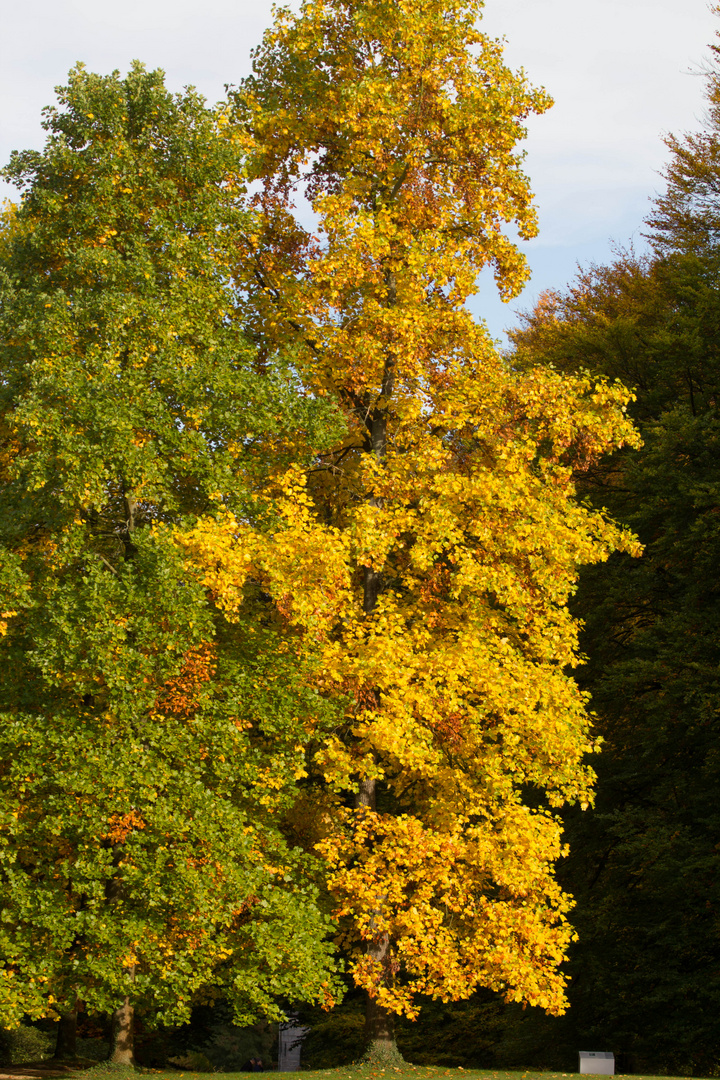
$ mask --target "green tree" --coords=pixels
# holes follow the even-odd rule
[[[207,591],[190,576],[172,530],[230,511],[253,521],[269,455],[276,461],[337,435],[333,409],[299,396],[288,364],[258,360],[242,333],[242,309],[228,269],[233,235],[247,224],[232,182],[243,171],[236,146],[193,90],[171,96],[161,75],[136,64],[126,78],[96,76],[77,66],[45,115],[45,151],[15,154],[4,174],[23,190],[22,202],[5,213],[0,271],[0,579],[3,585],[0,777],[1,1014],[3,1023],[85,1007],[114,1013],[114,1059],[132,1060],[132,1009],[166,1022],[185,1019],[193,1002],[225,994],[240,1021],[279,1014],[278,998],[321,999],[333,983],[327,920],[318,903],[316,859],[287,844],[280,827],[302,772],[310,722],[319,730],[328,712],[279,635],[279,624],[260,591],[252,588],[241,620],[228,625]]]
[[[709,76],[710,113],[704,133],[669,139],[668,183],[649,220],[652,255],[639,259],[628,253],[609,266],[588,268],[567,291],[548,293],[514,336],[514,362],[620,377],[637,395],[630,407],[645,440],[641,451],[625,451],[586,474],[583,494],[632,527],[646,546],[641,561],[616,555],[604,566],[584,571],[575,609],[586,623],[582,646],[591,660],[580,677],[592,696],[605,746],[600,759],[598,797],[593,814],[567,818],[571,855],[562,879],[578,897],[577,924],[581,940],[573,955],[569,1033],[635,1055],[634,1067],[705,1070],[714,1067],[720,1047],[714,1018],[720,1001],[718,911],[720,769],[718,756],[720,595],[716,569],[720,555],[720,428],[719,275],[720,74]]]

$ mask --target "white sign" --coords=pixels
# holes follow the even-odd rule
[[[590,1074],[615,1075],[615,1067],[614,1054],[607,1052],[581,1052],[579,1054],[579,1072],[582,1074]]]

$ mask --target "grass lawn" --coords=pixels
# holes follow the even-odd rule
[[[297,1074],[297,1080],[443,1080],[450,1077],[454,1080],[567,1080],[578,1073],[564,1073],[542,1072],[530,1069],[513,1071],[462,1069],[437,1066],[414,1066],[410,1064],[398,1067],[349,1066],[318,1071],[302,1071]],[[137,1080],[139,1073],[157,1080],[207,1080],[214,1074],[175,1070],[140,1069],[136,1070],[104,1067],[102,1063],[94,1067],[65,1073],[68,1078],[75,1077],[79,1080]],[[243,1072],[216,1074],[224,1080],[250,1080],[251,1074]],[[668,1077],[660,1078],[634,1075],[630,1080],[674,1080]],[[12,1076],[12,1067],[1,1071]],[[687,1077],[676,1080],[693,1080]]]

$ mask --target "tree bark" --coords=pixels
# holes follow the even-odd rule
[[[394,1027],[394,1015],[377,1003],[376,999],[367,994],[365,1008],[365,1061],[378,1064],[393,1064],[402,1062],[402,1057],[396,1045]],[[367,778],[361,780],[355,798],[356,809],[365,808],[375,811],[376,807],[376,780]],[[367,954],[382,965],[385,961],[389,947],[389,938],[386,932],[367,943]]]
[[[55,1060],[75,1059],[76,1055],[77,1011],[77,1007],[61,1015],[58,1024],[56,1047],[53,1055]]]
[[[368,995],[366,1003],[365,1022],[365,1060],[370,1063],[381,1065],[400,1063],[404,1060],[397,1047],[394,1028],[394,1015]]]
[[[378,1064],[400,1064],[403,1060],[396,1046],[394,1027],[394,1016],[367,993],[365,1015],[365,1061]],[[370,452],[380,464],[385,462],[387,450],[387,400],[392,394],[394,379],[394,365],[388,361],[383,377],[381,395],[385,400],[365,418],[370,442]],[[382,575],[372,567],[366,565],[363,569],[363,609],[366,617],[373,613],[382,590]],[[376,779],[363,778],[360,782],[355,798],[355,809],[365,808],[376,811]],[[382,965],[385,961],[390,944],[387,933],[382,933],[367,944],[367,954]],[[388,297],[391,304],[395,302],[395,276],[390,274],[388,284]],[[368,499],[369,506],[382,508],[382,500],[372,494]]]
[[[109,1065],[134,1067],[134,1011],[127,996],[123,1004],[113,1013],[112,1020],[111,1051],[108,1059]]]
[[[396,1045],[394,1029],[394,1016],[367,993],[365,1011],[365,1060],[379,1065],[400,1063],[402,1059]],[[359,783],[358,790],[355,796],[355,809],[367,808],[371,811],[376,811],[376,780],[372,778],[362,778]],[[365,611],[368,615],[375,607],[381,586],[380,575],[369,567],[364,567],[365,596]],[[379,935],[367,944],[367,954],[382,965],[385,961],[389,947],[389,938],[387,932]]]

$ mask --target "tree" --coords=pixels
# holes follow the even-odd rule
[[[594,815],[568,817],[571,855],[562,880],[577,895],[580,939],[571,964],[572,1039],[613,1040],[633,1069],[708,1070],[717,1059],[718,957],[717,749],[719,597],[715,569],[720,552],[717,522],[720,358],[718,352],[720,249],[718,245],[718,71],[709,75],[710,114],[705,132],[667,141],[672,152],[665,193],[656,201],[649,223],[654,252],[642,259],[626,254],[609,266],[588,268],[566,291],[549,294],[514,336],[513,363],[619,377],[636,392],[632,406],[645,446],[602,463],[585,478],[584,494],[630,526],[646,547],[641,561],[615,555],[605,566],[585,570],[574,610],[587,624],[581,644],[591,659],[581,678],[599,714],[598,729],[605,739]]]
[[[664,141],[672,154],[664,173],[667,184],[666,192],[655,199],[653,211],[647,223],[650,228],[649,238],[655,253],[678,253],[707,255],[712,250],[717,250],[720,233],[720,219],[718,213],[717,179],[720,160],[720,83],[718,63],[720,48],[717,44],[710,44],[713,59],[706,72],[705,95],[708,106],[705,118],[704,130],[679,137],[671,134]],[[714,5],[713,12],[720,15],[720,6]]]
[[[114,1061],[132,1061],[132,1011],[140,1006],[151,1020],[184,1020],[193,1002],[226,995],[240,1020],[281,1014],[277,1000],[330,995],[334,981],[327,920],[317,901],[318,860],[287,844],[280,825],[302,772],[309,719],[319,731],[330,713],[281,639],[268,604],[256,590],[242,621],[230,625],[187,571],[172,532],[231,510],[251,521],[268,453],[278,462],[332,436],[339,426],[328,406],[300,399],[279,356],[261,366],[241,331],[240,302],[228,270],[229,237],[247,221],[226,181],[241,168],[235,146],[194,91],[172,96],[161,75],[136,64],[126,78],[96,76],[77,66],[44,119],[49,135],[44,152],[16,154],[4,174],[25,189],[21,203],[7,212],[3,231],[0,327],[0,573],[3,585],[0,807],[5,832],[0,853],[2,1022],[75,1011],[78,999],[93,1010],[114,1012]]]
[[[614,546],[635,551],[631,537],[574,501],[573,475],[606,450],[634,437],[622,413],[625,391],[600,380],[511,371],[463,305],[483,265],[492,264],[503,295],[514,295],[526,279],[523,258],[501,230],[511,220],[525,237],[536,231],[529,189],[515,147],[526,115],[546,109],[549,99],[503,66],[500,47],[474,29],[480,4],[458,0],[345,1],[307,0],[297,17],[283,9],[255,55],[254,73],[234,95],[230,127],[249,154],[248,178],[256,183],[255,218],[239,235],[235,277],[247,285],[249,329],[264,356],[292,346],[296,370],[311,398],[338,400],[348,432],[308,467],[278,468],[267,486],[268,509],[278,524],[265,532],[229,513],[224,524],[209,521],[177,538],[227,614],[242,610],[245,582],[261,579],[287,623],[289,640],[323,658],[314,685],[329,699],[348,703],[331,736],[319,739],[309,780],[318,790],[304,805],[306,843],[320,844],[354,980],[368,992],[367,1041],[376,1057],[393,1055],[392,1014],[417,1015],[417,994],[458,1000],[484,985],[557,1013],[564,1009],[563,976],[557,971],[572,933],[565,918],[571,903],[552,875],[563,848],[555,809],[567,799],[588,802],[592,773],[582,759],[595,746],[582,696],[565,670],[576,662],[576,627],[565,608],[580,563],[602,560]],[[295,189],[306,195],[317,221],[315,238],[292,213]]]

